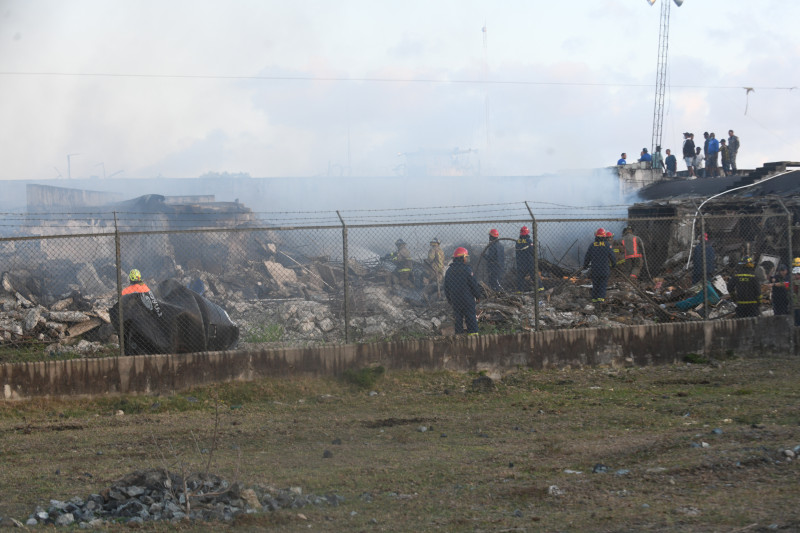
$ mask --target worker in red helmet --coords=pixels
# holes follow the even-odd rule
[[[601,303],[605,301],[608,279],[612,268],[615,264],[615,257],[613,252],[606,239],[606,232],[604,228],[599,228],[595,233],[595,240],[589,247],[585,256],[583,268],[587,269],[591,267],[592,290],[591,294],[593,303]]]
[[[491,229],[489,233],[489,243],[486,248],[483,255],[487,262],[488,282],[489,287],[493,290],[499,292],[503,291],[500,281],[504,272],[505,260],[505,250],[499,239],[499,231],[496,229]]]
[[[445,273],[444,285],[446,300],[453,306],[455,334],[464,333],[464,327],[466,323],[466,332],[470,335],[478,335],[478,328],[476,310],[476,302],[482,295],[481,290],[474,276],[472,269],[468,263],[469,257],[468,251],[463,246],[455,249],[452,262]]]
[[[520,229],[520,233],[515,245],[515,254],[517,274],[517,292],[526,292],[530,289],[531,285],[536,285],[536,275],[534,269],[534,247],[528,226],[524,226]],[[525,280],[529,276],[530,282]]]

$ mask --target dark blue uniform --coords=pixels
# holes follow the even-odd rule
[[[594,242],[590,245],[586,254],[583,268],[587,269],[591,264],[592,296],[592,302],[605,301],[607,284],[611,269],[615,263],[615,255],[611,248],[603,237],[596,237]]]
[[[693,256],[692,283],[693,285],[703,280],[703,255],[701,244],[699,243],[694,247]],[[715,253],[710,243],[706,240],[705,244],[706,250],[706,269],[707,279],[710,280],[713,276],[715,269]]]
[[[517,277],[517,291],[525,291],[527,288],[525,277],[529,275],[532,282],[535,282],[536,278],[534,269],[533,246],[530,235],[520,235],[516,242],[515,246]]]
[[[487,268],[489,281],[489,285],[493,290],[498,291],[502,290],[500,283],[504,270],[505,260],[505,254],[503,245],[497,239],[490,242],[484,254],[484,256],[487,261]]]
[[[476,301],[481,295],[481,290],[475,278],[471,267],[462,261],[454,259],[445,273],[444,286],[446,299],[452,305],[454,313],[455,334],[463,333],[465,321],[467,333],[478,333],[478,327],[476,313]]]
[[[733,295],[736,306],[736,318],[747,317],[756,317],[760,315],[759,305],[760,295],[760,285],[754,274],[754,269],[745,265],[740,265],[727,283],[728,291]]]

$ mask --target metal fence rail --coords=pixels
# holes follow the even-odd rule
[[[496,211],[483,218],[453,221],[429,220],[414,211],[403,221],[382,222],[378,213],[355,217],[352,225],[342,213],[322,225],[264,224],[260,227],[131,230],[129,225],[109,226],[74,235],[16,236],[0,238],[0,307],[0,342],[6,345],[34,342],[45,343],[51,353],[82,343],[84,350],[112,350],[121,354],[173,351],[184,352],[251,346],[292,346],[470,333],[512,332],[575,327],[611,327],[628,324],[712,319],[742,315],[743,291],[758,290],[757,313],[791,313],[794,305],[779,265],[791,266],[799,247],[792,232],[792,213],[776,211],[727,215],[689,212],[675,216],[540,218],[528,206],[503,219]],[[149,291],[123,296],[131,269],[139,270]],[[758,283],[746,290],[740,280],[750,273]],[[751,256],[752,267],[739,263]]]

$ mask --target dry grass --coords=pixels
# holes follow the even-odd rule
[[[162,452],[172,464],[179,458],[204,470],[214,434],[216,398],[221,402],[219,444],[210,471],[232,480],[283,487],[300,486],[305,492],[342,495],[346,502],[338,507],[312,507],[246,516],[233,525],[217,524],[145,525],[145,530],[171,530],[376,531],[725,531],[765,531],[771,523],[790,531],[800,529],[798,468],[778,452],[800,444],[799,360],[788,357],[729,360],[718,366],[686,365],[618,370],[598,369],[538,372],[522,369],[505,376],[492,391],[473,392],[471,382],[477,376],[451,373],[386,373],[377,380],[374,396],[345,380],[321,379],[265,380],[203,388],[167,397],[127,397],[0,404],[0,516],[24,520],[37,504],[96,492],[133,470],[162,465]],[[607,473],[591,473],[598,462],[608,467]],[[550,494],[554,484],[562,494]],[[709,447],[691,447],[705,441]]]

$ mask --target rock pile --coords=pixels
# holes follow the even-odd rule
[[[193,474],[183,479],[180,475],[157,469],[150,469],[129,474],[97,494],[91,494],[86,498],[74,497],[67,501],[51,500],[49,508],[37,507],[27,520],[26,525],[31,526],[46,524],[65,526],[76,524],[81,528],[99,527],[108,522],[125,522],[131,525],[148,521],[170,521],[175,522],[183,520],[222,521],[231,522],[237,515],[283,509],[294,509],[310,505],[326,505],[337,506],[345,500],[336,494],[318,496],[311,494],[303,495],[301,488],[280,489],[258,486],[246,488],[239,483],[231,483],[213,474]]]

